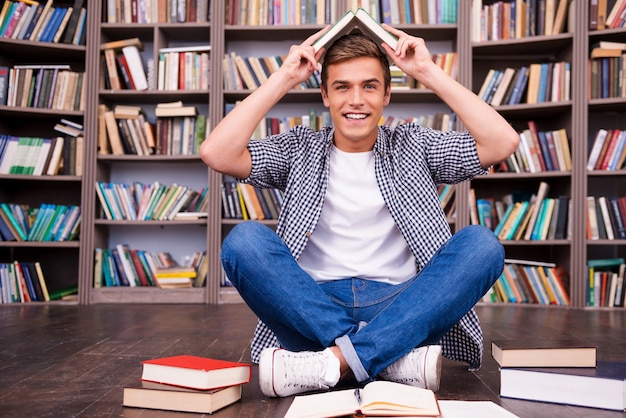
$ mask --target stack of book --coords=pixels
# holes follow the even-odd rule
[[[521,399],[621,411],[626,410],[626,362],[596,361],[596,347],[575,339],[563,339],[561,340],[526,340],[492,341],[492,355],[500,367],[500,397]]]
[[[181,355],[144,361],[141,379],[137,384],[124,388],[123,399],[123,406],[131,407],[210,414],[241,399],[242,393],[242,385],[250,382],[252,370],[249,364],[188,355]]]
[[[156,285],[161,288],[189,288],[193,287],[193,282],[197,276],[197,272],[195,268],[191,266],[187,267],[179,266],[173,266],[175,267],[158,268],[155,273]]]

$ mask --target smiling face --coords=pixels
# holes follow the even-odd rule
[[[377,44],[368,37],[358,33],[342,36],[333,43],[325,53],[321,76],[322,82],[321,91],[324,105],[329,108],[335,129],[334,144],[344,152],[360,152],[372,150],[377,137],[378,125],[383,109],[390,102],[390,72],[387,57]]]
[[[379,61],[371,57],[362,57],[331,65],[327,70],[327,87],[322,89],[322,96],[324,104],[329,109],[335,129],[334,140],[335,146],[344,152],[361,152],[371,150],[377,138],[379,120],[382,116],[383,108],[390,102],[390,88],[385,86],[384,72]]]

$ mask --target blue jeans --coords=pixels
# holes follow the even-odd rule
[[[357,380],[362,383],[371,380],[381,371],[416,347],[437,343],[475,304],[495,282],[503,270],[504,248],[490,230],[481,226],[470,226],[463,228],[442,245],[424,268],[414,277],[404,283],[396,285],[352,278],[318,284],[300,267],[283,241],[271,228],[257,222],[244,222],[237,225],[224,240],[221,253],[222,263],[228,277],[252,311],[274,332],[281,345],[291,351],[320,350],[334,345],[338,346]]]

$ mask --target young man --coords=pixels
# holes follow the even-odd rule
[[[283,189],[284,200],[276,232],[258,222],[239,223],[223,241],[222,266],[246,303],[260,319],[252,345],[253,362],[259,360],[259,381],[264,395],[284,396],[336,386],[340,381],[366,382],[378,378],[438,390],[442,355],[468,363],[472,371],[480,367],[483,346],[482,333],[473,308],[502,272],[504,257],[503,248],[490,230],[476,225],[464,228],[452,235],[438,200],[436,185],[463,181],[486,173],[486,168],[508,157],[517,148],[519,136],[496,111],[434,64],[423,40],[385,25],[399,40],[395,51],[383,44],[384,53],[374,41],[362,35],[345,35],[329,47],[324,57],[321,92],[324,105],[329,108],[334,125],[317,131],[301,126],[261,140],[250,140],[255,128],[265,115],[291,88],[310,77],[325,51],[314,52],[312,45],[323,30],[291,49],[281,68],[218,123],[200,149],[203,160],[213,169],[257,186]],[[463,122],[466,132],[442,132],[406,123],[393,130],[377,126],[384,108],[390,101],[390,74],[386,52],[397,66],[435,92]]]

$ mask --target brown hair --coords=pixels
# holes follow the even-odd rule
[[[384,75],[384,85],[386,90],[389,86],[391,81],[389,62],[385,53],[371,38],[359,32],[353,32],[353,33],[341,36],[329,47],[324,56],[321,75],[322,87],[325,91],[327,87],[328,72],[327,69],[330,66],[354,59],[365,57],[371,57],[377,59],[381,64]]]

